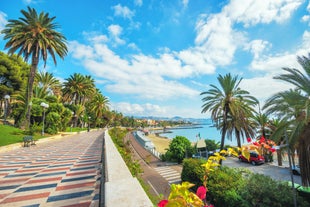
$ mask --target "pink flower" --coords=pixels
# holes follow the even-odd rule
[[[160,207],[164,207],[168,202],[168,200],[161,200],[158,204],[157,206]]]
[[[247,139],[248,144],[249,143],[251,142],[251,138],[249,136]]]
[[[198,197],[202,200],[206,198],[207,188],[203,186],[202,186],[198,187],[198,188],[196,193]]]

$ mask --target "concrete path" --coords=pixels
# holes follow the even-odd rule
[[[95,206],[99,206],[99,196],[101,172],[101,160],[103,137],[104,131],[100,130],[77,134],[42,142],[38,141],[35,146],[27,147],[23,147],[0,153],[0,206],[46,207],[53,206],[82,207]]]

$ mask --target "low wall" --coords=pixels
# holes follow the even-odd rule
[[[105,132],[105,155],[105,184],[104,191],[105,197],[104,199],[106,207],[123,207],[153,207],[152,203],[137,179],[132,176],[130,172],[118,151],[108,133],[108,129]]]

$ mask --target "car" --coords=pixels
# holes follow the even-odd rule
[[[294,175],[300,175],[300,169],[299,165],[294,165],[296,166],[292,166],[292,171]]]
[[[240,157],[238,157],[241,162],[248,162],[252,164],[252,165],[256,165],[265,163],[265,159],[264,156],[257,154],[259,153],[254,152],[250,152],[250,158],[249,160],[241,154],[238,156]]]

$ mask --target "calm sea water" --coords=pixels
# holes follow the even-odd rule
[[[175,129],[169,130],[172,133],[161,133],[160,135],[171,139],[175,138],[177,136],[183,136],[185,137],[192,142],[196,142],[199,137],[196,136],[199,134],[200,134],[201,139],[206,139],[215,140],[216,142],[220,142],[221,140],[221,133],[216,128],[209,125],[200,125],[198,126],[202,128]],[[227,139],[225,139],[225,144],[236,146],[236,140],[233,140],[231,141]]]

